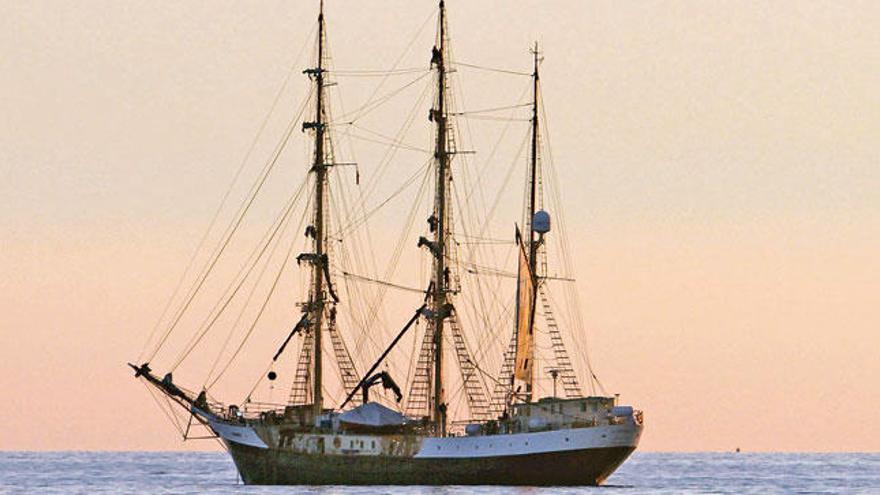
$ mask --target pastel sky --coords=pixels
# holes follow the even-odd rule
[[[630,2],[448,1],[454,54],[461,61],[529,71],[529,43],[538,39],[546,56],[541,70],[554,159],[559,171],[593,366],[607,388],[645,411],[643,450],[880,451],[880,146],[880,5],[875,2],[728,2],[680,1]],[[1,2],[0,7],[0,380],[1,450],[152,450],[216,448],[210,443],[185,444],[123,364],[136,359],[299,51],[309,43],[317,2],[127,2],[90,0],[82,2]],[[434,2],[327,0],[333,61],[338,68],[381,69],[390,67],[434,9]],[[492,86],[462,70],[462,93],[471,107],[484,108],[517,98],[528,82],[517,79]],[[302,57],[275,119],[254,152],[259,167],[307,90]],[[432,39],[430,24],[400,66],[426,66]],[[339,80],[349,109],[364,101],[374,82]],[[301,136],[285,160],[287,177],[301,176],[307,153]],[[368,178],[378,152],[357,151],[362,174]],[[392,216],[377,223],[378,232],[396,232]],[[494,141],[476,137],[477,159]]]

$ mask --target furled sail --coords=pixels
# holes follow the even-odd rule
[[[535,303],[536,283],[534,274],[530,267],[529,258],[519,230],[517,227],[516,237],[520,250],[518,273],[516,331],[517,344],[516,349],[514,378],[531,384],[534,352],[534,345],[533,330]]]

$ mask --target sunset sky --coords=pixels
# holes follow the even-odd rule
[[[545,58],[541,73],[554,160],[559,172],[593,366],[608,391],[645,410],[646,426],[640,449],[647,451],[880,451],[880,10],[877,2],[734,2],[676,1],[640,2],[449,0],[453,52],[459,61],[530,71],[529,44],[540,41]],[[213,443],[184,444],[124,363],[137,358],[292,65],[297,68],[253,160],[258,169],[307,91],[301,47],[310,45],[318,1],[216,2],[128,2],[91,0],[82,2],[0,2],[0,353],[0,450],[160,450],[217,448]],[[333,63],[341,69],[389,69],[435,8],[435,2],[326,0]],[[463,102],[482,109],[519,96],[529,81],[517,79],[494,86],[461,70]],[[401,67],[427,66],[434,34],[430,23],[405,55]],[[359,107],[375,82],[339,80],[347,108]],[[287,177],[301,176],[309,153],[301,146],[283,159]],[[360,172],[367,179],[379,154],[367,148],[357,152]],[[478,160],[493,143],[491,128],[474,140]],[[377,223],[377,232],[394,232],[394,217]],[[402,118],[389,111],[392,130]]]

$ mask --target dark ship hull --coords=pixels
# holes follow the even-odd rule
[[[396,431],[381,431],[345,422],[360,411],[382,407],[370,403],[322,422],[320,429],[288,419],[250,421],[217,417],[196,408],[192,409],[227,446],[243,482],[260,485],[441,485],[576,486],[601,484],[637,447],[643,427],[641,414],[628,407],[593,408],[601,404],[612,405],[614,398],[591,397],[571,400],[544,400],[538,403],[517,405],[513,409],[514,416],[497,431],[484,425],[468,428],[464,435],[432,436],[402,426]],[[556,412],[543,417],[551,408]]]
[[[599,485],[631,454],[635,447],[611,447],[507,456],[459,458],[426,458],[387,456],[359,456],[304,454],[277,449],[263,449],[229,442],[229,451],[245,484],[266,485],[510,485],[535,486]]]

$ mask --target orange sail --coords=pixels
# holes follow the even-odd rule
[[[529,384],[531,383],[534,352],[533,328],[535,303],[535,278],[530,267],[529,258],[518,228],[517,227],[516,236],[520,249],[518,273],[516,335],[517,343],[515,361],[515,379],[524,381]]]

